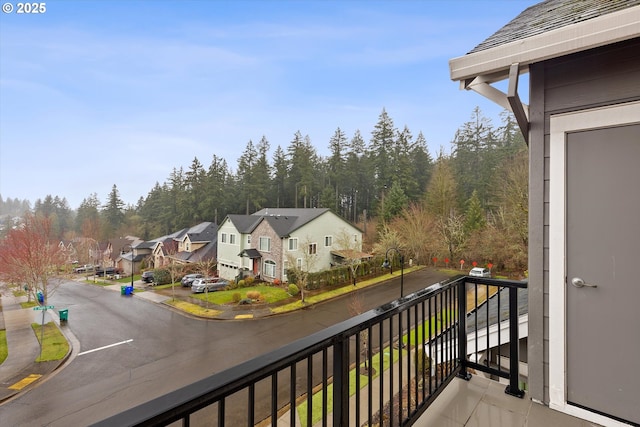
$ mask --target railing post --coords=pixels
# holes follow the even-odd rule
[[[349,354],[348,339],[342,337],[333,345],[333,426],[349,426]],[[323,408],[323,411],[327,411],[327,408]],[[309,398],[309,404],[312,402]]]
[[[505,390],[507,394],[522,398],[524,395],[524,391],[519,389],[519,329],[518,294],[518,287],[509,287],[509,317],[510,353],[509,384]]]
[[[458,285],[458,311],[457,315],[458,319],[458,353],[461,369],[457,376],[468,381],[471,379],[471,374],[467,372],[467,342],[466,319],[466,313],[467,309],[466,304],[466,279],[460,278]]]

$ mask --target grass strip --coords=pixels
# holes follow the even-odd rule
[[[36,360],[36,362],[43,362],[60,360],[65,357],[69,350],[68,342],[55,323],[49,321],[44,327],[43,341],[41,343],[42,325],[36,323],[32,323],[32,328],[37,338],[41,345],[42,350],[40,355]]]
[[[37,301],[30,301],[28,302],[20,302],[21,309],[22,308],[29,308],[40,305]]]
[[[0,330],[0,364],[2,364],[7,357],[8,355],[8,348],[6,338],[6,330]]]
[[[177,309],[196,316],[213,318],[216,317],[222,313],[220,310],[208,309],[199,305],[176,299],[174,300],[168,300],[164,303],[170,305]]]
[[[327,386],[327,405],[326,412],[323,408],[323,390],[314,393],[311,400],[312,410],[312,416],[311,425],[314,425],[320,421],[324,412],[328,414],[332,412],[333,396],[333,383]],[[361,389],[368,385],[369,377],[367,374],[359,374],[360,368],[364,366],[364,362],[360,366],[350,370],[349,375],[349,396],[353,395],[359,390],[356,390],[356,375],[360,375],[360,385]],[[386,371],[390,366],[398,360],[399,356],[399,350],[385,347],[382,353],[383,360],[382,361],[383,366],[382,372]],[[307,407],[309,400],[307,399],[296,407],[301,425],[307,425]],[[378,378],[381,373],[380,366],[380,353],[376,353],[372,358],[371,367],[375,368],[375,373],[371,375],[372,380]]]

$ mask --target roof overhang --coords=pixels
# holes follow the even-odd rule
[[[530,64],[567,55],[634,38],[640,37],[640,5],[629,8],[519,40],[449,60],[451,80],[460,81],[461,89],[473,90],[504,108],[513,112],[526,142],[529,138],[529,110],[527,105],[522,103],[518,94],[518,76],[527,72]],[[509,78],[508,92],[504,93],[491,85],[494,83]]]
[[[501,45],[497,47],[469,54],[449,60],[451,80],[465,82],[482,75],[484,79],[488,84],[508,78],[510,66],[514,63],[521,63],[521,72],[525,72],[529,64],[578,52],[587,50],[640,36],[640,6],[635,6],[623,10],[553,30],[534,36]]]
[[[256,259],[261,258],[261,254],[258,250],[253,248],[248,248],[250,249],[245,249],[237,255],[243,257],[247,257],[251,259]]]

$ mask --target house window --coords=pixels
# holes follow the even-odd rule
[[[271,240],[269,237],[260,237],[259,240],[259,250],[262,251],[266,252],[270,252],[270,248]]]
[[[235,244],[235,239],[236,235],[234,234],[230,234],[229,237],[229,243],[231,244]]]
[[[250,245],[251,243],[251,235],[247,235],[247,245]]]
[[[190,245],[188,242],[186,245],[186,251],[189,252],[190,250]]]
[[[325,236],[324,241],[325,241],[324,245],[326,246],[324,247],[328,247],[332,246],[332,236]]]
[[[288,241],[288,250],[290,251],[294,251],[298,249],[298,238],[289,238]]]
[[[267,277],[276,277],[276,264],[274,261],[270,260],[266,260],[264,264],[264,275]]]
[[[226,243],[227,241],[227,234],[225,233],[221,233],[221,243]]]
[[[309,255],[315,255],[317,252],[317,244],[315,243],[311,243],[310,245],[309,243],[308,251]]]
[[[297,258],[296,262],[297,266],[298,269],[302,269],[302,258]]]

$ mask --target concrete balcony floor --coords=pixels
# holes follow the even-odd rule
[[[546,427],[599,427],[599,425],[552,410],[543,405],[532,402],[526,393],[522,399],[508,395],[504,392],[506,385],[474,374],[471,380],[467,381],[457,378],[452,381],[414,425],[416,427]]]

